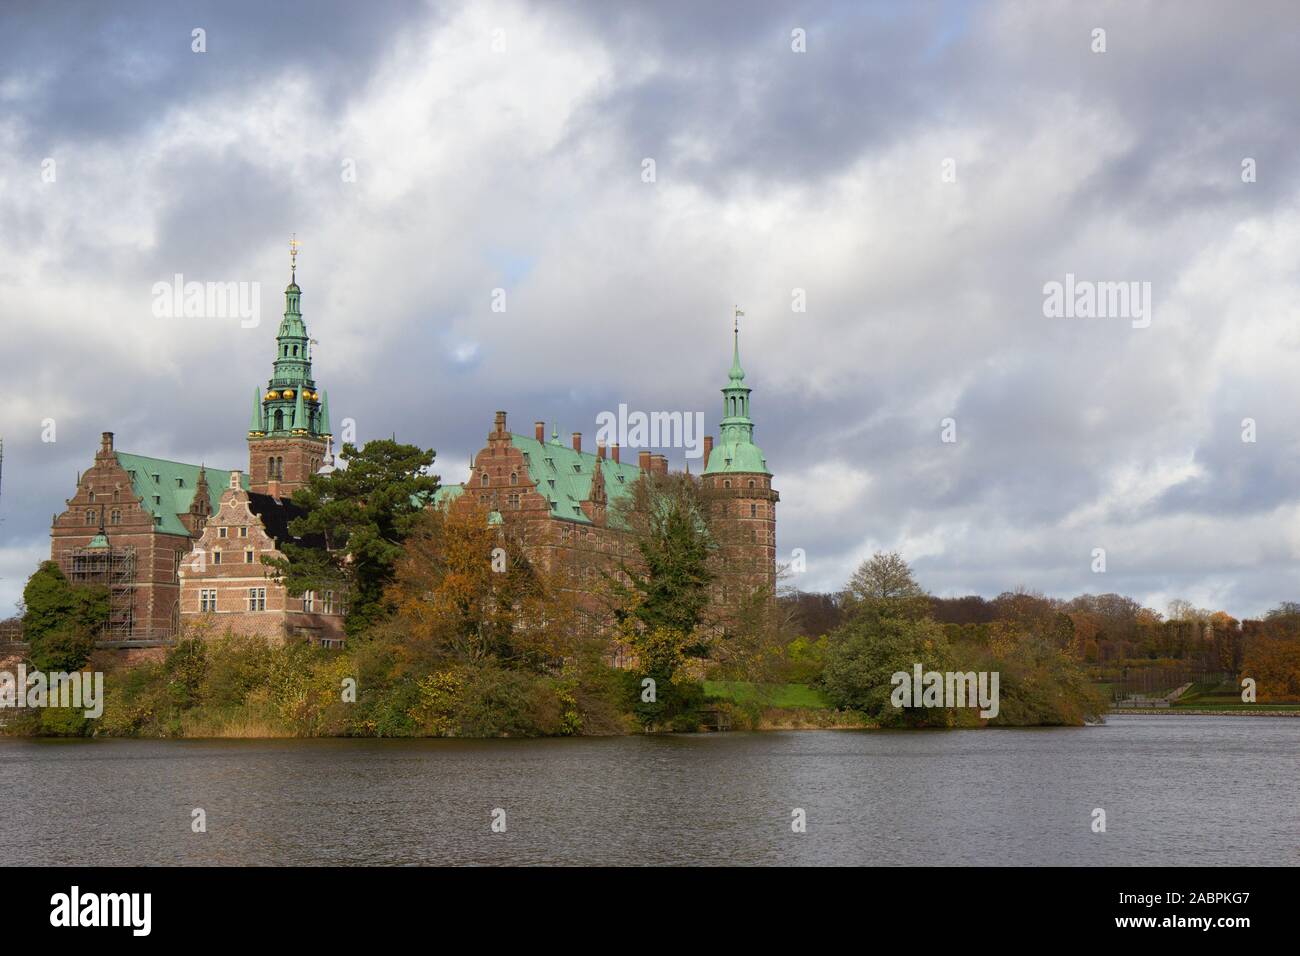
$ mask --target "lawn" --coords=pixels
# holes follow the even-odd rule
[[[740,704],[755,703],[768,707],[786,708],[831,709],[831,704],[819,690],[807,684],[786,684],[731,681],[706,681],[704,683],[705,696],[709,698],[727,700]]]

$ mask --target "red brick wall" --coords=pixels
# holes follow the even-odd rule
[[[222,493],[219,510],[209,520],[190,558],[184,562],[180,571],[181,621],[207,632],[257,635],[279,641],[298,634],[314,641],[343,639],[343,595],[334,595],[331,613],[325,613],[326,594],[313,595],[313,612],[304,612],[303,597],[294,598],[272,578],[272,569],[261,562],[262,557],[284,558],[258,516],[249,509],[249,494],[237,486],[238,473],[232,475],[232,486]],[[250,589],[264,589],[264,609],[250,609]],[[203,591],[215,592],[216,610],[203,611]]]

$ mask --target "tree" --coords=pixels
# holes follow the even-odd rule
[[[371,440],[359,449],[347,443],[342,450],[347,465],[327,475],[313,475],[306,486],[295,491],[292,501],[307,513],[291,522],[288,531],[297,538],[316,538],[324,548],[286,542],[282,546],[286,559],[266,559],[293,596],[306,591],[345,588],[349,594],[349,611],[345,624],[348,635],[359,634],[392,611],[384,591],[393,580],[395,567],[403,553],[403,545],[440,485],[438,477],[429,473],[436,452],[389,440]]]
[[[911,675],[916,664],[922,665],[922,671],[947,671],[951,662],[951,651],[941,626],[929,619],[909,619],[868,606],[829,637],[823,681],[828,696],[836,706],[858,710],[883,725],[947,725],[951,719],[950,711],[940,708],[895,708],[890,699],[893,689],[892,676],[899,671]]]
[[[912,618],[928,617],[930,609],[930,598],[915,580],[909,565],[897,552],[878,552],[860,564],[853,574],[845,589],[843,600],[850,614],[865,608],[888,614]]]
[[[80,669],[90,656],[96,637],[107,619],[109,596],[107,588],[99,585],[73,586],[54,561],[44,561],[28,580],[23,593],[23,634],[29,645],[29,659],[40,670],[71,671]]]
[[[714,546],[697,478],[689,475],[644,474],[633,486],[630,496],[616,504],[615,519],[629,529],[640,562],[636,565],[621,564],[622,580],[614,582],[614,591],[620,598],[619,620],[632,616],[645,630],[664,629],[689,636],[694,634],[703,622],[714,574],[708,565]]]
[[[544,670],[572,652],[576,638],[571,603],[528,559],[521,539],[501,524],[490,524],[488,510],[478,507],[465,510],[430,509],[423,513],[406,541],[405,553],[398,563],[386,597],[395,609],[403,638],[426,643],[437,657],[461,663],[475,663],[492,658],[508,665]]]

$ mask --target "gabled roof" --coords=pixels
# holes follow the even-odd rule
[[[201,466],[120,452],[114,452],[119,463],[131,476],[134,495],[143,499],[142,508],[154,515],[156,528],[159,532],[189,536],[188,532],[177,516],[188,512],[193,501]],[[212,513],[217,512],[221,493],[228,487],[231,471],[204,467]],[[241,477],[241,486],[248,489],[248,476],[244,473]]]
[[[607,499],[610,504],[630,494],[631,487],[640,476],[640,469],[636,464],[616,463],[611,459],[598,459],[595,454],[575,451],[569,446],[556,443],[541,443],[532,437],[511,433],[512,444],[524,454],[530,478],[537,486],[537,490],[551,501],[551,516],[588,524],[592,523],[580,508],[580,502],[590,497],[593,472],[598,464],[602,469]]]

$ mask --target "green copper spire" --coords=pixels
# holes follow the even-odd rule
[[[745,374],[740,364],[738,318],[744,314],[736,307],[733,318],[733,357],[727,385],[721,389],[723,397],[723,412],[720,424],[720,442],[711,453],[704,475],[723,472],[769,474],[762,451],[753,442],[754,423],[750,417],[750,388],[744,384]]]
[[[295,433],[322,439],[328,432],[328,416],[321,403],[322,396],[313,380],[310,350],[312,344],[301,313],[301,290],[296,281],[296,258],[298,247],[296,238],[290,242],[291,260],[291,280],[285,291],[286,307],[276,336],[276,356],[273,363],[273,374],[264,393],[259,390],[250,433],[269,436],[285,436]]]
[[[328,392],[324,390],[321,408],[320,420],[318,424],[318,430],[320,434],[328,436],[332,434],[330,426],[329,404],[328,399]]]
[[[253,398],[252,413],[249,432],[263,432],[261,391],[255,385],[253,393]]]

